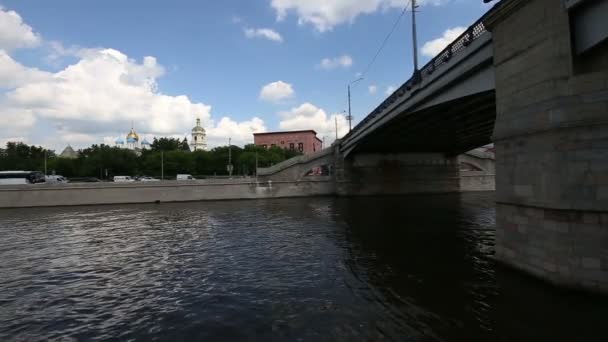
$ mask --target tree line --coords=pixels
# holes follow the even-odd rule
[[[191,174],[196,177],[213,176],[225,176],[229,173],[227,167],[230,156],[233,167],[233,175],[255,175],[256,159],[258,167],[268,167],[300,154],[299,152],[275,147],[268,149],[251,144],[242,147],[234,146],[223,146],[214,148],[209,151],[197,151],[191,152],[186,141],[170,138],[155,138],[149,150],[142,150],[140,154],[128,150],[102,144],[79,150],[75,159],[61,158],[54,151],[17,142],[8,142],[5,148],[0,148],[0,171],[15,170],[44,171],[46,158],[46,167],[48,175],[53,173],[67,177],[93,177],[103,179],[109,179],[117,175],[161,177],[161,163],[165,179],[175,178],[177,174]]]

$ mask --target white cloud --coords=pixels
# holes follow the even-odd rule
[[[397,88],[396,87],[391,85],[392,86],[388,86],[385,93],[387,96],[393,95],[391,94],[394,93]]]
[[[190,100],[186,95],[171,96],[159,91],[157,81],[166,71],[152,55],[145,57],[139,62],[114,49],[66,47],[60,42],[45,42],[50,53],[43,58],[52,59],[68,56],[76,58],[71,64],[56,72],[50,72],[25,66],[13,59],[7,50],[38,45],[43,42],[16,12],[8,12],[0,8],[0,118],[3,123],[0,127],[0,140],[22,140],[37,144],[43,143],[50,148],[61,149],[68,143],[76,147],[86,147],[93,143],[113,143],[117,136],[124,136],[133,123],[139,134],[151,140],[153,136],[174,136],[183,138],[191,129],[197,116],[201,118],[211,140],[231,136],[239,143],[252,139],[252,132],[265,130],[264,122],[257,117],[240,123],[224,116],[216,125],[211,116],[211,106]]]
[[[283,42],[283,39],[281,35],[277,32],[271,29],[265,28],[245,28],[244,31],[246,37],[249,38],[261,38],[269,40],[276,42]]]
[[[276,12],[278,21],[284,20],[289,12],[294,12],[297,16],[299,25],[309,24],[313,25],[317,31],[322,32],[332,30],[334,26],[347,22],[353,22],[360,15],[373,13],[384,8],[403,8],[407,3],[402,0],[295,0],[271,0],[271,6]],[[439,5],[449,0],[419,0],[419,5],[425,5],[430,4]]]
[[[210,106],[199,103],[193,103],[185,96],[170,96],[157,92],[156,79],[164,74],[164,69],[156,61],[154,57],[145,57],[141,64],[129,58],[121,52],[111,49],[88,51],[85,57],[49,78],[20,86],[6,94],[6,103],[11,107],[30,109],[39,116],[54,120],[85,120],[109,125],[113,123],[128,120],[136,120],[141,130],[162,134],[175,132],[191,125],[194,115],[199,114],[207,120],[210,115]]]
[[[38,34],[33,31],[32,27],[24,23],[20,15],[14,11],[9,11],[0,6],[0,49],[9,52],[15,49],[35,47],[39,45],[41,41],[41,39]]]
[[[28,143],[27,139],[25,137],[21,136],[16,136],[14,137],[0,137],[0,148],[5,148],[7,143],[10,142],[17,142]]]
[[[372,95],[376,94],[377,92],[377,86],[375,85],[370,85],[368,88],[369,93]]]
[[[280,112],[281,120],[279,125],[282,130],[306,130],[311,129],[316,131],[320,139],[326,136],[326,143],[331,143],[335,138],[335,130],[336,118],[338,123],[338,135],[341,137],[348,133],[348,123],[344,115],[340,114],[334,114],[330,116],[322,109],[310,103],[304,103],[298,107],[292,108],[290,111]]]
[[[263,121],[259,118],[255,117],[250,120],[241,122],[237,122],[227,117],[223,117],[217,124],[216,126],[207,130],[208,145],[211,147],[227,145],[228,141],[228,138],[232,138],[232,145],[243,145],[253,143],[253,133],[259,133],[264,132],[267,130]]]
[[[225,131],[235,135],[235,141],[245,141],[244,137],[254,129],[265,129],[260,119],[236,123],[225,117],[216,126],[211,117],[211,106],[191,101],[186,95],[172,96],[158,92],[157,79],[164,75],[164,69],[153,57],[147,56],[140,62],[131,59],[119,51],[111,49],[85,49],[78,53],[81,57],[77,62],[56,73],[51,73],[24,67],[5,54],[0,54],[0,84],[9,90],[0,96],[0,117],[4,123],[0,129],[0,136],[28,136],[34,125],[45,123],[52,128],[46,137],[37,137],[33,143],[45,143],[56,149],[61,149],[63,144],[69,143],[76,147],[84,147],[94,143],[106,142],[104,137],[121,135],[125,134],[133,121],[137,132],[149,136],[183,136],[193,127],[196,116],[200,116],[212,137]],[[13,72],[14,78],[7,77],[7,72]]]
[[[319,67],[326,70],[331,70],[340,67],[345,69],[351,67],[353,64],[353,60],[351,56],[347,55],[343,55],[338,57],[332,58],[323,58],[319,64]]]
[[[423,46],[421,51],[423,55],[431,58],[437,55],[446,47],[463,33],[467,29],[464,27],[455,27],[446,30],[443,34],[442,37],[426,42]]]
[[[45,43],[49,51],[45,59],[48,64],[56,66],[58,65],[58,61],[65,57],[78,57],[86,50],[78,46],[70,46],[66,47],[59,41],[49,41]]]
[[[281,102],[283,100],[291,98],[296,94],[291,84],[281,81],[277,81],[268,84],[263,87],[260,92],[260,99],[268,102],[277,103]]]
[[[24,84],[46,80],[51,78],[52,74],[35,68],[29,68],[22,65],[9,56],[6,52],[0,50],[0,89],[5,88],[14,88]]]

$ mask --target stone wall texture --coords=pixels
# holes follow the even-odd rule
[[[596,291],[608,292],[608,119],[608,72],[602,63],[591,64],[582,72],[575,67],[581,57],[573,56],[568,13],[560,0],[510,0],[509,3],[519,3],[492,26],[495,54],[497,117],[494,134],[496,148],[497,230],[496,246],[498,258],[508,264],[558,284],[580,287]]]
[[[131,184],[108,183],[96,184],[68,184],[8,186],[0,188],[0,208],[31,207],[118,204],[177,202],[246,199],[275,198],[333,195],[333,181],[327,178],[318,177],[314,180],[294,182],[282,182],[228,181],[215,182],[205,181],[181,182],[171,181],[148,184],[139,183]]]

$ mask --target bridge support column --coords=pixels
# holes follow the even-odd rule
[[[373,195],[458,192],[460,185],[459,165],[457,158],[446,158],[442,154],[430,153],[410,153],[406,154],[358,154],[346,160],[341,159],[336,173],[337,191],[339,195]]]
[[[493,33],[495,56],[497,118],[494,135],[496,150],[497,225],[496,246],[496,257],[507,264],[559,285],[608,293],[608,48],[606,44],[595,47],[585,55],[577,56],[572,50],[569,14],[562,1],[548,0],[508,0],[488,21]]]

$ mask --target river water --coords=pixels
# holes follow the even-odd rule
[[[492,261],[495,220],[493,193],[475,193],[425,196],[357,198],[317,198],[175,204],[0,210],[0,341],[87,341],[91,340],[184,341],[359,341],[608,341],[608,302],[603,298],[564,292],[499,266]]]

